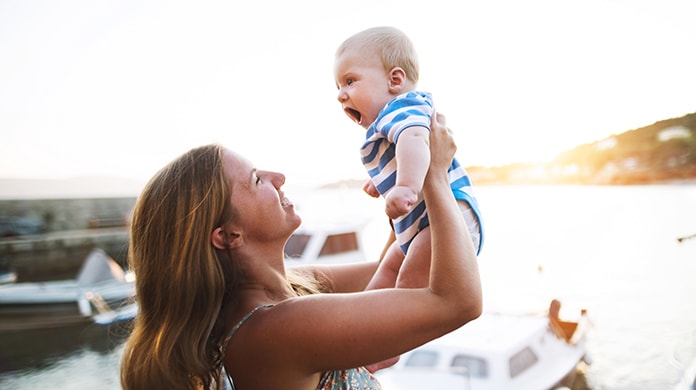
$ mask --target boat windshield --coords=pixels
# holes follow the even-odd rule
[[[331,255],[359,250],[359,246],[357,236],[355,232],[348,232],[350,233],[333,234],[328,236],[320,252],[319,256]]]
[[[310,234],[294,233],[287,242],[285,246],[285,255],[292,258],[301,256],[305,249],[308,243],[310,238]]]
[[[462,354],[456,354],[447,365],[447,370],[451,372],[458,373],[466,372],[470,378],[487,378],[489,375],[489,369],[488,362],[483,358]],[[405,367],[416,368],[427,368],[436,369],[441,366],[439,364],[440,359],[444,359],[437,351],[433,350],[421,349],[412,352],[405,363]]]
[[[526,347],[521,350],[512,356],[509,361],[509,372],[511,379],[519,375],[530,368],[537,363],[539,359],[533,350],[529,347]]]
[[[453,358],[451,363],[451,367],[458,368],[466,368],[470,377],[477,378],[487,378],[489,374],[488,364],[486,360],[481,358],[462,354],[458,354]]]

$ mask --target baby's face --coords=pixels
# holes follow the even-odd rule
[[[345,114],[355,122],[366,129],[374,122],[382,108],[394,97],[390,92],[388,75],[383,66],[380,59],[376,56],[361,55],[358,51],[348,49],[335,58],[334,75],[338,92],[338,100],[341,104]]]

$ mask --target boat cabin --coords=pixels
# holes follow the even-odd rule
[[[365,260],[361,235],[363,224],[353,223],[326,223],[324,224],[303,224],[290,238],[285,246],[286,260],[290,263],[320,263],[324,264],[353,262]]]

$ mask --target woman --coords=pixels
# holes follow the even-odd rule
[[[481,288],[473,243],[460,237],[468,234],[448,185],[446,172],[456,149],[441,116],[434,116],[431,134],[431,165],[423,191],[429,206],[433,248],[429,287],[420,289],[387,289],[363,291],[376,269],[377,262],[332,266],[309,266],[285,270],[284,244],[302,221],[281,189],[285,179],[283,174],[258,170],[240,155],[216,145],[195,148],[167,165],[151,179],[136,202],[131,229],[129,263],[135,273],[139,312],[122,358],[121,379],[124,389],[208,389],[221,386],[220,379],[229,380],[237,390],[258,389],[379,389],[378,381],[363,366],[396,356],[449,332],[478,317],[482,308]],[[223,366],[229,377],[221,377]]]

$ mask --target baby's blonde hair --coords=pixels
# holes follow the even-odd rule
[[[417,83],[419,78],[419,67],[417,54],[413,44],[406,34],[397,28],[385,26],[364,30],[353,35],[344,41],[338,48],[336,52],[337,57],[347,50],[352,49],[368,52],[366,54],[370,55],[374,54],[379,56],[386,72],[390,72],[393,68],[398,67],[403,69],[407,78],[414,83]]]

